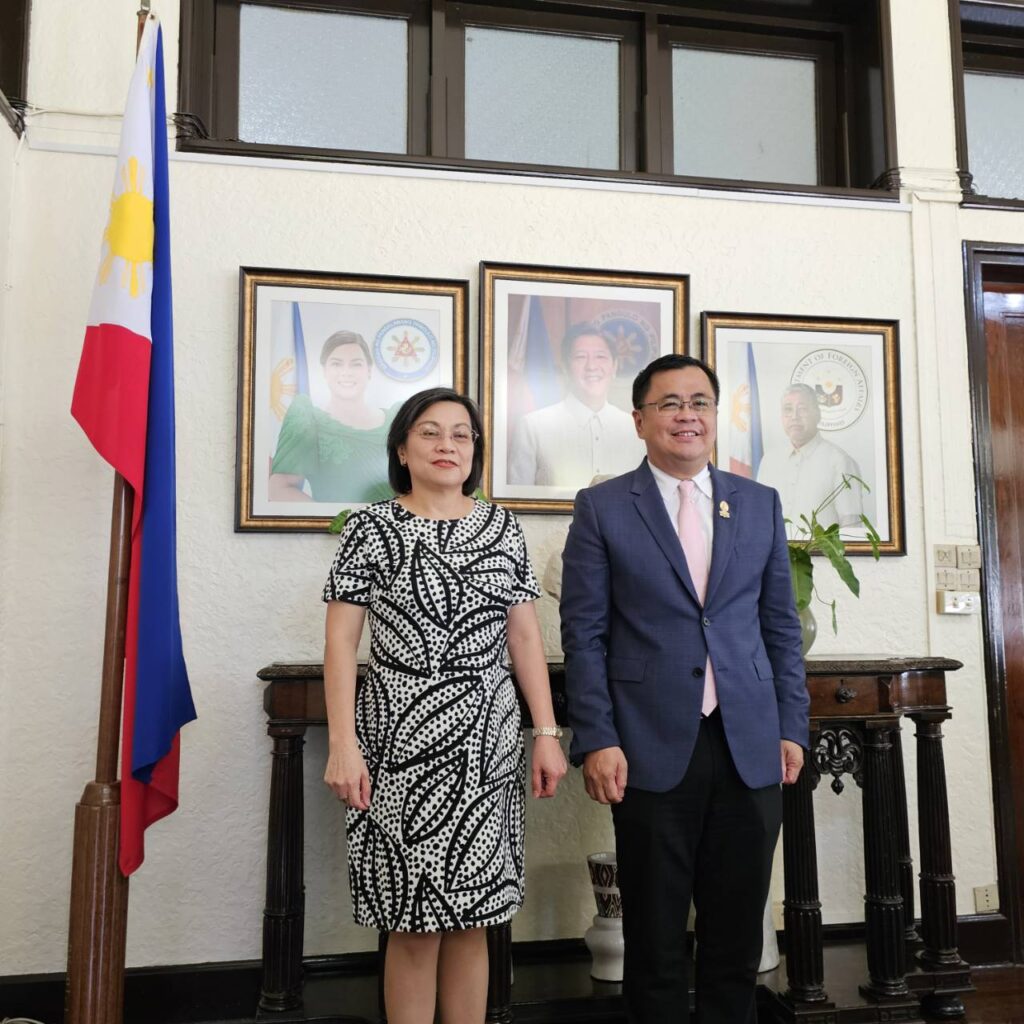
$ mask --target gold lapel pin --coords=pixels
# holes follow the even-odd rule
[[[719,517],[727,519],[731,517],[728,501],[722,500],[719,505]]]

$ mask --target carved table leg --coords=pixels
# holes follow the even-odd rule
[[[488,988],[485,1024],[511,1024],[513,1018],[511,1008],[511,926],[509,922],[487,927],[487,941],[489,961],[488,974]]]
[[[910,851],[910,845],[906,785],[901,736],[901,729],[899,725],[892,732],[896,809],[897,859],[900,892],[903,900],[904,911],[905,939],[909,942],[916,942],[919,937],[914,925],[915,891],[913,863]]]
[[[822,917],[819,896],[815,830],[812,792],[820,778],[813,766],[807,763],[795,784],[783,787],[784,913],[787,987],[786,996],[789,1001],[820,1003],[828,999],[823,984]]]
[[[944,977],[937,979],[944,991],[927,994],[922,1001],[932,1015],[949,1018],[961,1017],[965,1011],[958,992],[971,990],[969,967],[958,955],[955,882],[952,870],[951,848],[941,723],[950,716],[944,711],[916,713],[911,716],[917,727],[918,798],[921,859],[920,891],[921,901],[921,930],[924,947],[917,956],[923,969],[941,972]]]
[[[875,1000],[906,1000],[910,994],[906,979],[906,959],[903,904],[897,867],[894,750],[892,739],[895,722],[870,723],[864,731],[863,825],[865,862],[865,915],[869,984],[860,987],[863,994]]]
[[[302,961],[304,917],[303,848],[303,773],[302,756],[305,726],[271,726],[267,729],[274,742],[268,828],[266,895],[263,928],[263,975],[259,1009],[271,1011],[283,1011],[300,1006],[302,1001]]]

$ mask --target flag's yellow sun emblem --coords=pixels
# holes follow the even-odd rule
[[[138,158],[131,157],[121,171],[122,190],[111,201],[110,215],[103,237],[109,248],[100,267],[99,281],[105,283],[110,275],[115,257],[124,261],[120,284],[122,288],[128,285],[131,298],[137,298],[140,292],[139,269],[142,264],[152,264],[154,236],[153,202],[142,193],[140,169]]]

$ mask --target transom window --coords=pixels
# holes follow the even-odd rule
[[[967,195],[1024,201],[1024,139],[1016,128],[1024,118],[1024,5],[1013,5],[966,2],[959,5],[960,61],[953,62],[962,66],[962,92],[958,96],[958,147],[962,178]]]
[[[417,0],[183,0],[180,120],[194,127],[183,148],[307,157],[563,173],[646,176],[745,186],[777,185],[805,190],[891,187],[895,160],[886,47],[881,44],[879,12],[890,0],[843,3],[838,0],[693,0],[685,6],[615,0],[516,0],[504,4]]]

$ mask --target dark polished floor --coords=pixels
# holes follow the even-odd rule
[[[964,999],[967,1011],[966,1024],[1024,1024],[1024,967],[978,969],[973,973],[977,991]]]
[[[128,978],[124,1024],[356,1024],[378,1024],[377,978],[372,968],[343,972],[308,968],[302,1009],[282,1014],[254,1014],[259,988],[259,972],[254,964],[232,973],[218,970],[205,979],[201,973],[185,978],[171,973],[148,979],[136,971]],[[589,976],[589,958],[584,955],[567,959],[544,956],[514,965],[513,1024],[625,1024],[619,985],[594,981]],[[966,1011],[961,1024],[1024,1024],[1024,967],[975,968],[972,977],[977,990],[964,996]],[[828,945],[825,950],[825,985],[836,1005],[848,1007],[840,1019],[845,1022],[879,1021],[878,1012],[865,1014],[852,1009],[865,969],[863,945]],[[25,1016],[50,1024],[57,1024],[62,1018],[63,993],[59,975],[53,975],[44,984],[0,985],[0,1019]],[[762,975],[760,981],[770,988],[785,987],[784,969]]]
[[[589,976],[589,963],[583,962],[548,964],[533,963],[516,966],[513,988],[514,1021],[518,1024],[626,1024],[619,998],[620,985],[592,981]],[[977,968],[974,973],[975,991],[964,998],[966,1014],[961,1024],[1024,1024],[1024,967]],[[307,980],[305,1013],[299,1020],[328,1024],[354,1017],[373,1022],[376,1015],[376,982],[371,978],[323,978]],[[832,947],[826,950],[826,973],[830,995],[839,1004],[855,1002],[864,956],[863,947]],[[773,972],[760,977],[768,985],[784,984],[784,978]],[[274,1019],[265,1014],[258,1024]]]

